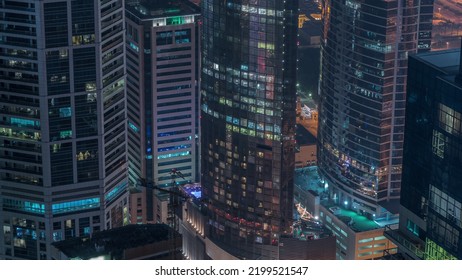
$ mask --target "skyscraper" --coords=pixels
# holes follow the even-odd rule
[[[181,173],[184,178],[176,177],[176,183],[182,184],[199,181],[199,95],[198,91],[199,59],[198,18],[201,9],[186,0],[179,0],[175,2],[164,0],[156,1],[137,1],[126,6],[127,30],[127,83],[129,139],[128,144],[129,171],[131,184],[135,184],[140,177],[161,187],[172,187],[172,168]],[[133,197],[132,212],[133,222],[162,222],[162,213],[158,213],[152,189],[143,188],[140,194]]]
[[[409,64],[408,86],[406,108],[406,124],[404,144],[403,171],[399,229],[385,231],[387,235],[398,245],[400,256],[407,259],[462,259],[462,191],[460,187],[462,180],[462,141],[461,137],[462,129],[461,117],[462,111],[462,56],[459,49],[427,53],[410,57]]]
[[[201,167],[203,192],[208,208],[206,236],[221,249],[235,257],[249,259],[279,259],[279,239],[291,226],[293,207],[293,189],[296,92],[296,58],[298,5],[297,1],[274,1],[252,0],[226,1],[206,0],[202,2],[203,12],[202,69],[201,94]]]
[[[3,1],[0,5],[1,24],[0,31],[0,171],[1,212],[0,258],[15,259],[50,259],[50,243],[70,237],[89,235],[93,232],[122,225],[128,221],[126,145],[126,120],[124,54],[124,5],[122,0],[95,1],[91,0],[35,1]]]
[[[392,214],[397,214],[401,187],[401,180],[407,64],[408,54],[429,50],[429,41],[431,37],[432,1],[420,1],[392,0],[388,1],[362,0],[341,1],[335,0],[325,0],[322,5],[324,26],[321,45],[321,68],[319,122],[318,137],[319,141],[318,156],[320,174],[329,188],[330,198],[339,202],[372,219],[387,218]]]

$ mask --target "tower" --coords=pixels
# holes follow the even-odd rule
[[[202,67],[201,94],[201,166],[203,193],[208,209],[206,236],[219,248],[232,256],[243,259],[279,259],[279,238],[291,228],[293,201],[294,150],[296,95],[296,62],[298,1],[225,1],[206,0],[201,2],[203,9]]]
[[[429,260],[450,259],[462,259],[461,232],[462,192],[459,187],[462,179],[460,171],[462,164],[461,118],[462,110],[462,82],[460,78],[462,74],[461,53],[460,49],[453,49],[410,56],[406,108],[406,123],[403,162],[403,171],[399,229],[385,231],[391,240],[398,245],[400,256],[406,259],[425,259]]]
[[[320,105],[318,136],[318,157],[320,173],[330,190],[330,198],[353,209],[371,219],[388,218],[398,213],[398,208],[401,186],[401,180],[406,88],[407,62],[408,55],[429,49],[433,1],[372,1],[366,0],[348,1],[326,0],[322,3],[324,27],[321,45]]]
[[[124,35],[124,3],[120,0],[95,1],[91,0],[35,1],[1,1],[0,12],[2,18],[0,52],[0,174],[1,210],[0,258],[15,259],[50,259],[50,243],[71,237],[90,235],[96,231],[121,226],[128,222],[128,215],[126,147],[126,127]]]
[[[200,11],[197,6],[185,0],[172,1],[161,0],[157,1],[136,1],[136,3],[126,5],[127,25],[127,60],[128,138],[129,178],[131,185],[135,185],[140,177],[163,188],[172,187],[172,169],[181,173],[184,178],[177,178],[176,182],[180,185],[199,181],[199,92],[199,53],[198,18]],[[165,222],[166,216],[162,213],[162,203],[166,207],[166,200],[155,196],[152,189],[144,188],[140,192],[132,195],[132,222],[137,223]]]

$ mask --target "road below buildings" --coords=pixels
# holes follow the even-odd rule
[[[455,23],[462,23],[462,1],[460,0],[436,0],[434,6],[434,12],[435,18],[440,18]]]

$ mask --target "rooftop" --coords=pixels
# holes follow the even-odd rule
[[[382,227],[379,224],[372,220],[371,220],[364,216],[359,214],[355,211],[345,208],[338,204],[333,201],[327,200],[323,200],[325,201],[321,201],[321,205],[322,205],[330,211],[345,224],[349,226],[353,231],[358,232],[362,232],[377,229]]]
[[[155,19],[156,18],[173,17],[189,15],[200,15],[200,8],[196,5],[187,0],[178,0],[174,1],[170,0],[140,0],[138,1],[132,1],[126,4],[126,9],[134,15],[143,20]]]
[[[416,55],[415,58],[423,61],[433,66],[441,69],[449,75],[453,75],[457,73],[459,69],[460,53],[460,49],[450,49],[448,50],[438,51],[432,52],[428,52]]]
[[[108,255],[113,256],[117,259],[122,259],[123,251],[130,248],[134,248],[150,244],[168,240],[174,234],[178,237],[179,233],[174,233],[168,225],[164,224],[144,224],[142,225],[129,225],[104,231],[94,233],[92,237],[77,237],[53,243],[53,246],[57,248],[69,258],[73,258],[88,259],[104,255]]]
[[[294,223],[293,230],[293,236],[291,237],[301,240],[314,240],[323,238],[328,237],[333,235],[332,231],[331,231],[320,222],[315,220],[300,220]]]
[[[316,137],[307,130],[303,125],[299,124],[297,124],[296,133],[296,138],[297,144],[301,146],[304,145],[311,145],[316,144]]]
[[[322,196],[325,191],[324,184],[322,183],[317,171],[317,166],[307,166],[309,167],[300,168],[296,169],[295,174],[294,180],[296,186],[304,190],[312,191]]]
[[[321,205],[330,211],[354,231],[359,232],[377,229],[384,226],[378,221],[371,220],[364,216],[357,213],[354,209],[350,209],[344,205],[328,199],[327,193],[323,183],[320,178],[317,171],[317,166],[310,166],[307,167],[296,169],[295,178],[294,177],[296,187],[319,194],[320,196]],[[394,219],[393,221],[387,221],[387,223],[397,223]]]
[[[187,184],[183,186],[182,185],[182,190],[189,196],[196,199],[201,199],[202,195],[202,187],[199,183],[195,183],[193,184]]]

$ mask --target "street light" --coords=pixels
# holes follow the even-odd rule
[[[446,49],[450,48],[449,47],[449,42],[446,42]]]

